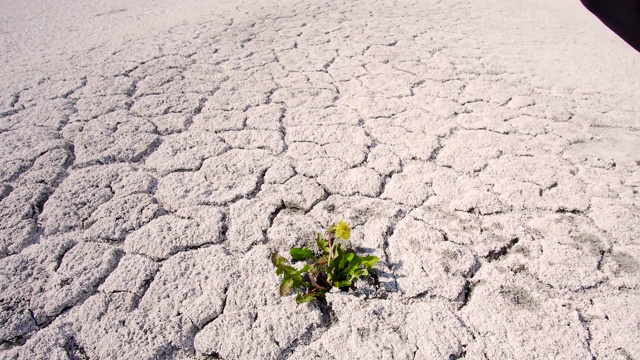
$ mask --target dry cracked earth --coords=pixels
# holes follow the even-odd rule
[[[0,359],[640,359],[640,56],[617,38],[576,2],[423,1],[253,2],[233,6],[202,2],[186,5],[166,0],[150,6],[137,1],[63,5],[51,1],[2,5],[0,115]],[[280,298],[270,253],[312,243],[315,234],[341,218],[353,226],[351,247],[380,258],[374,276],[348,292],[331,292],[324,303],[297,306],[293,297]]]

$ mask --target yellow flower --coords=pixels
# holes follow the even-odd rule
[[[350,230],[351,230],[347,223],[343,221],[339,221],[335,226],[335,236],[342,239],[346,240],[349,239],[350,235]]]

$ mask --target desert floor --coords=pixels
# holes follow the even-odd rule
[[[211,2],[94,0],[1,2],[0,8],[0,359],[49,359],[640,359],[640,56],[576,1],[277,1]],[[297,305],[293,296],[278,296],[279,281],[269,257],[275,251],[286,255],[291,246],[314,245],[315,234],[340,219],[352,225],[351,248],[380,258],[372,277],[347,292],[331,291],[325,302]]]

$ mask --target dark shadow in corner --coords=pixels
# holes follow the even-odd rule
[[[637,51],[640,52],[640,0],[581,0],[582,4],[599,19],[603,23]]]

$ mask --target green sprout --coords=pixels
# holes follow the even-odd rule
[[[354,253],[343,248],[338,240],[348,240],[350,236],[350,228],[344,221],[333,224],[326,230],[327,238],[318,233],[316,239],[316,243],[320,251],[317,255],[307,247],[301,248],[291,248],[290,253],[293,261],[305,261],[306,263],[300,270],[285,263],[286,259],[275,252],[270,259],[276,268],[276,275],[283,275],[280,287],[280,296],[285,296],[293,292],[297,292],[296,300],[298,304],[305,303],[315,299],[323,298],[332,287],[345,288],[352,286],[353,282],[359,278],[368,276],[371,269],[378,261],[378,256],[359,256]]]

